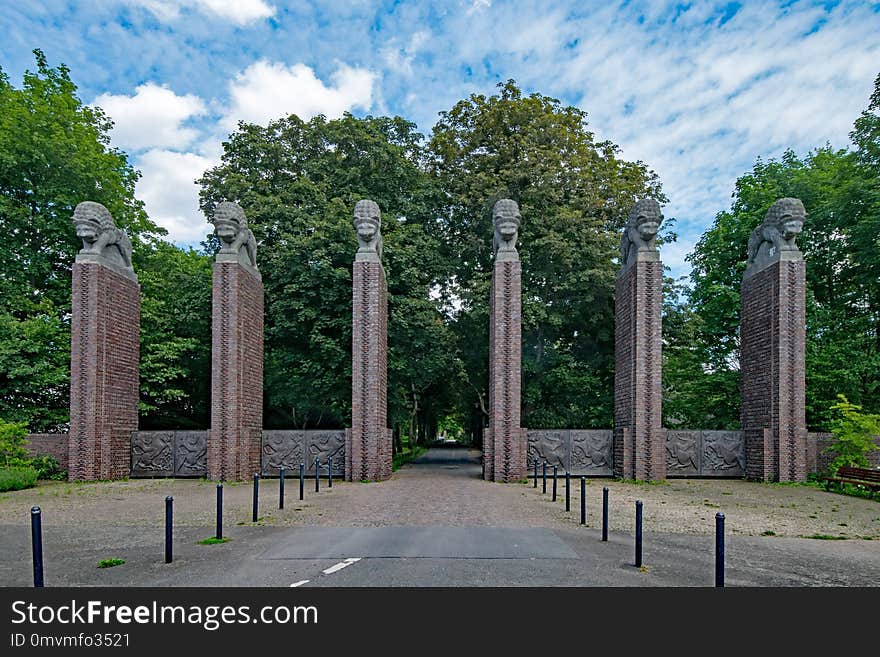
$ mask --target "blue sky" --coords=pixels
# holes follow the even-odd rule
[[[678,220],[679,243],[664,246],[663,259],[677,275],[689,271],[684,258],[718,211],[728,208],[735,178],[750,169],[757,157],[776,157],[788,146],[801,153],[825,143],[846,147],[853,121],[866,106],[880,65],[880,1],[690,2],[627,0],[622,2],[458,0],[444,2],[260,0],[99,0],[92,2],[31,0],[0,3],[0,65],[17,84],[24,69],[35,67],[31,49],[43,48],[51,64],[67,63],[84,102],[101,105],[116,122],[112,143],[127,151],[143,176],[136,191],[150,214],[178,244],[198,243],[208,231],[192,180],[217,161],[222,140],[240,119],[261,123],[284,115],[399,114],[416,123],[428,135],[439,113],[472,93],[492,94],[498,81],[514,78],[527,92],[537,91],[586,110],[596,136],[619,144],[626,159],[644,161],[659,174],[669,201],[663,213]]]

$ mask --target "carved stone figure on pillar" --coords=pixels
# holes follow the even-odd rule
[[[663,219],[659,203],[653,199],[643,199],[635,203],[629,214],[621,239],[621,267],[625,268],[637,260],[640,254],[657,254],[656,237]]]
[[[72,219],[77,235],[84,242],[76,260],[82,262],[90,261],[113,265],[133,273],[131,258],[132,248],[131,242],[125,232],[115,226],[112,216],[108,209],[100,203],[85,200],[76,206]]]
[[[748,244],[748,259],[745,276],[762,269],[776,258],[787,259],[801,259],[802,255],[796,244],[796,238],[802,232],[806,217],[806,212],[801,200],[796,198],[783,198],[776,201],[768,210],[762,223],[751,234]]]
[[[518,253],[516,249],[516,243],[518,236],[518,230],[521,224],[521,217],[519,208],[517,203],[510,199],[501,199],[494,204],[493,211],[493,223],[494,227],[493,250],[496,259],[518,259]]]
[[[224,201],[217,205],[211,221],[214,225],[216,233],[221,242],[221,247],[216,259],[217,262],[237,262],[253,269],[257,268],[256,247],[256,241],[252,231],[248,228],[246,216],[242,208],[236,202]]]
[[[354,209],[353,220],[359,247],[356,256],[357,260],[369,260],[373,259],[369,254],[375,254],[375,259],[381,262],[382,254],[381,214],[377,203],[371,200],[365,199],[357,202]]]

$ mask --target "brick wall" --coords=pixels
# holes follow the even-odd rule
[[[387,426],[387,286],[383,266],[376,260],[356,260],[353,266],[352,351],[352,428],[346,435],[346,478],[351,481],[388,479],[391,475],[392,465],[391,432]]]
[[[614,475],[620,477],[647,480],[663,480],[666,476],[666,458],[665,435],[661,425],[662,399],[661,374],[662,344],[661,304],[662,296],[662,265],[659,260],[638,260],[622,271],[617,280],[615,294],[615,405],[614,428]]]
[[[71,367],[70,432],[68,470],[70,480],[108,480],[128,477],[130,462],[129,448],[131,432],[138,427],[140,290],[136,281],[100,264],[76,262],[73,267],[71,334]]]
[[[69,463],[69,434],[65,433],[57,433],[53,434],[28,434],[26,449],[30,456],[45,455],[53,457],[57,460],[63,469],[68,469]]]
[[[489,426],[484,436],[485,479],[506,482],[519,480],[526,475],[527,441],[525,432],[521,427],[521,292],[521,262],[517,259],[496,260],[494,267],[490,300],[489,363]]]
[[[807,474],[807,453],[805,409],[805,264],[802,260],[783,260],[774,263],[744,279],[741,294],[741,383],[742,395],[741,420],[746,439],[747,475],[750,479],[780,481],[803,481]]]
[[[833,454],[825,453],[824,449],[831,445],[832,438],[832,434],[828,433],[814,432],[807,433],[807,466],[808,472],[817,472],[821,473],[827,471],[828,467],[834,456]],[[880,468],[880,436],[875,436],[874,442],[879,448],[868,453],[867,458],[871,467]]]
[[[254,472],[260,472],[263,398],[263,326],[264,314],[263,285],[257,276],[245,267],[235,262],[216,262],[213,272],[212,335],[212,377],[211,426],[208,436],[207,460],[209,479],[239,481],[250,479]]]

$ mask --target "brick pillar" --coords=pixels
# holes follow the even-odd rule
[[[614,476],[631,479],[650,480],[661,480],[666,478],[665,433],[662,428],[661,402],[662,398],[661,375],[662,346],[661,339],[662,264],[656,251],[638,251],[633,261],[623,267],[617,278],[615,294],[615,394],[614,427]]]
[[[519,480],[526,475],[526,458],[527,446],[521,426],[521,265],[517,251],[497,251],[493,273],[490,302],[489,359],[489,426],[484,435],[484,449],[485,478],[492,481],[507,482]]]
[[[799,251],[780,251],[768,262],[760,262],[747,270],[741,289],[741,419],[746,441],[747,478],[769,481],[805,481],[807,474],[807,455],[805,409],[805,263]]]
[[[71,322],[71,384],[70,407],[69,476],[70,481],[119,479],[128,477],[130,472],[130,436],[138,427],[139,369],[140,290],[136,275],[130,268],[119,266],[98,255],[80,253],[73,267]]]
[[[381,480],[390,478],[392,468],[391,431],[387,426],[387,289],[385,274],[378,252],[357,252],[353,267],[352,386],[352,429],[346,433],[346,477],[348,481]]]
[[[259,271],[237,261],[237,257],[224,259],[220,254],[213,268],[212,323],[212,360],[211,427],[208,434],[207,461],[207,477],[214,480],[243,481],[260,471],[263,403],[263,349],[264,291]]]

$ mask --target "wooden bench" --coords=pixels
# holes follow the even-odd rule
[[[868,487],[873,491],[880,489],[880,470],[847,466],[843,466],[838,469],[836,476],[830,477],[825,477],[826,485],[826,490],[831,482],[846,483]]]

